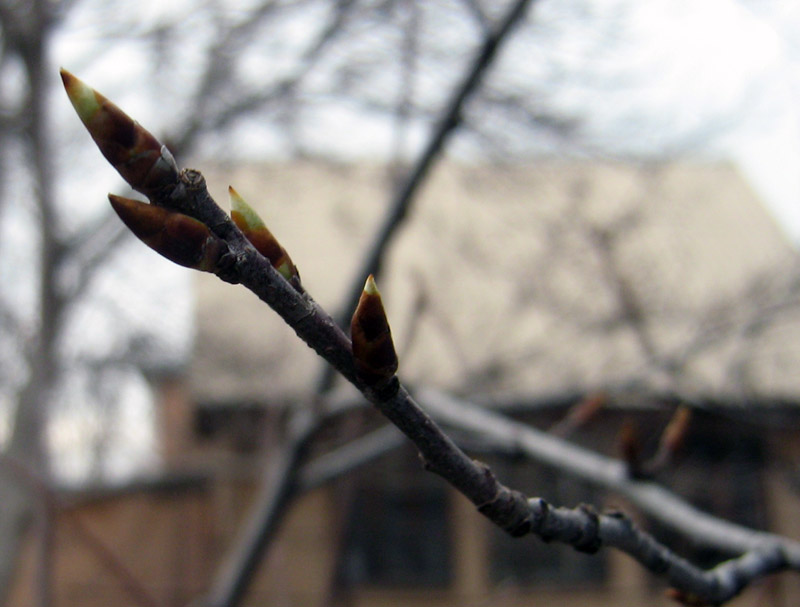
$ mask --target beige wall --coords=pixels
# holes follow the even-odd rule
[[[221,487],[206,485],[175,491],[142,492],[95,500],[60,511],[56,517],[52,567],[52,592],[58,607],[103,607],[138,604],[128,582],[140,585],[161,605],[187,605],[208,589],[226,548],[235,536],[253,493],[252,483]],[[329,591],[334,557],[333,527],[330,523],[329,492],[317,491],[306,495],[294,504],[276,543],[263,564],[247,601],[251,605],[275,604],[279,598],[289,605],[322,605]],[[37,604],[36,578],[41,562],[41,536],[37,527],[27,542],[10,606],[29,607]]]
[[[132,578],[165,604],[185,604],[203,588],[213,565],[211,556],[215,551],[213,536],[208,533],[214,529],[206,491],[201,488],[175,492],[140,493],[85,503],[78,507],[64,509],[55,517],[55,535],[53,540],[52,587],[56,603],[61,606],[99,607],[136,604],[126,589],[126,576],[118,573],[123,567]],[[40,563],[41,537],[36,527],[27,545],[19,577],[11,603],[15,607],[26,607],[37,604],[35,597],[36,573]]]

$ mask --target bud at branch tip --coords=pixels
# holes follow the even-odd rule
[[[378,290],[377,285],[372,274],[370,274],[367,279],[363,290],[367,295],[376,296],[381,296]]]
[[[176,185],[179,178],[178,168],[170,152],[150,133],[104,96],[62,68],[60,74],[68,97],[79,117],[104,156],[133,188],[149,197],[157,193],[163,188]]]
[[[364,383],[373,388],[379,388],[388,384],[397,371],[398,361],[381,296],[373,276],[371,274],[367,279],[361,296],[351,322],[351,333],[354,361],[357,375]]]

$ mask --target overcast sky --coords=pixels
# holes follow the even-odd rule
[[[792,1],[760,1],[704,0],[700,2],[668,0],[650,0],[640,4],[641,52],[662,59],[664,70],[661,88],[653,88],[651,96],[643,96],[643,103],[651,103],[657,111],[669,114],[669,104],[673,103],[678,124],[699,119],[713,122],[716,116],[725,116],[732,106],[742,104],[740,124],[731,124],[731,132],[720,138],[717,146],[738,163],[745,175],[772,210],[795,242],[800,242],[800,88],[800,54],[796,41],[800,39],[800,3]],[[684,11],[692,15],[691,20],[684,17]]]
[[[566,107],[582,108],[599,140],[611,140],[635,153],[647,155],[659,150],[674,150],[675,154],[712,151],[734,161],[795,242],[800,242],[800,47],[800,3],[792,0],[648,0],[637,2],[621,0],[595,0],[588,4],[595,8],[590,17],[564,8],[582,2],[544,2],[538,8],[541,22],[565,29],[552,52],[568,59],[557,64],[568,73],[557,99]],[[610,23],[613,28],[614,45],[597,46],[597,31]],[[588,66],[596,65],[600,79],[580,78]],[[625,19],[615,21],[614,14],[623,14]]]

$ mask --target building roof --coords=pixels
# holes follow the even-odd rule
[[[689,398],[723,400],[732,404],[800,400],[800,294],[797,253],[734,168],[723,164],[634,165],[549,160],[522,166],[441,166],[432,176],[388,253],[386,270],[379,280],[400,357],[400,379],[484,398],[531,400],[565,394],[615,390],[678,393]],[[297,263],[306,289],[329,311],[337,310],[390,196],[385,168],[297,163],[205,173],[219,202],[229,182],[257,209]],[[280,403],[307,396],[321,367],[317,358],[277,316],[248,292],[204,274],[197,277],[197,339],[190,380],[195,398],[208,403]]]

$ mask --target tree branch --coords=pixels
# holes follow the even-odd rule
[[[392,441],[385,442],[386,432],[369,435],[305,465],[306,454],[318,431],[335,418],[363,406],[363,402],[341,401],[337,403],[327,402],[323,412],[305,408],[296,411],[288,424],[290,432],[287,443],[279,448],[277,456],[271,452],[268,470],[263,480],[260,493],[254,501],[239,536],[216,577],[208,594],[198,604],[208,607],[233,607],[240,604],[257,570],[258,564],[280,524],[293,497],[334,479],[378,456],[391,446]],[[383,444],[376,444],[379,439]]]
[[[321,456],[305,464],[299,472],[297,483],[299,491],[309,491],[339,478],[392,451],[404,444],[405,440],[393,425],[386,425]]]
[[[757,531],[728,522],[696,509],[667,489],[653,482],[634,479],[627,475],[627,463],[591,451],[463,400],[432,389],[423,389],[416,393],[435,418],[445,425],[478,434],[484,437],[516,447],[516,451],[586,482],[611,490],[624,497],[647,513],[675,531],[690,534],[708,546],[730,553],[741,553],[760,548],[765,543],[781,543],[791,556],[792,567],[800,567],[800,543],[769,533]]]
[[[633,524],[622,515],[614,513],[600,520],[604,523],[598,533],[603,543],[626,551],[654,572],[664,575],[679,589],[697,594],[712,602],[723,602],[734,595],[721,599],[715,593],[722,591],[713,585],[724,579],[726,592],[735,587],[728,577],[734,572],[744,577],[785,569],[800,570],[800,543],[774,534],[757,531],[728,522],[696,509],[665,488],[652,482],[633,479],[627,474],[624,462],[600,455],[495,413],[431,389],[419,391],[419,398],[441,423],[516,447],[518,451],[540,462],[597,486],[612,490],[678,533],[692,537],[694,542],[742,557],[705,573],[680,559],[639,530],[623,528]],[[658,569],[659,559],[671,566]],[[701,592],[696,584],[704,585]]]
[[[194,170],[182,171],[179,183],[153,198],[153,202],[202,220],[229,248],[217,272],[224,280],[243,284],[271,306],[303,340],[347,379],[418,447],[426,468],[440,475],[474,503],[480,512],[514,537],[534,532],[544,538],[562,541],[588,553],[596,550],[606,541],[627,551],[670,581],[679,592],[715,603],[734,596],[750,576],[787,568],[800,568],[800,544],[776,536],[739,527],[693,509],[666,490],[654,484],[629,480],[624,463],[574,447],[567,453],[555,437],[532,437],[482,411],[470,410],[471,421],[479,420],[481,432],[500,431],[504,437],[514,436],[520,447],[535,449],[560,469],[610,486],[670,524],[702,537],[707,544],[750,556],[729,562],[725,568],[704,572],[681,559],[636,528],[620,514],[600,516],[587,506],[573,510],[552,508],[541,499],[529,500],[521,493],[501,485],[488,467],[467,457],[411,397],[396,377],[378,389],[364,384],[355,373],[350,340],[306,292],[293,288],[253,247],[208,194],[203,177]],[[465,408],[425,392],[429,404],[449,422],[465,418]],[[281,483],[276,490],[285,491],[290,483]],[[261,536],[252,546],[267,541]],[[254,526],[264,532],[267,526]],[[234,591],[226,596],[239,596]]]
[[[492,64],[512,28],[523,18],[528,7],[534,0],[517,0],[494,31],[488,33],[480,50],[467,72],[463,81],[454,91],[424,150],[396,193],[369,249],[363,257],[363,261],[337,319],[341,326],[345,326],[360,296],[364,277],[370,274],[379,277],[384,253],[390,241],[406,217],[417,192],[434,165],[450,136],[461,123],[464,106],[478,88],[486,72]],[[334,376],[328,372],[320,382],[319,391],[326,392],[332,383]]]
[[[10,455],[0,453],[0,465],[37,498],[46,516],[51,516],[60,511],[64,512],[65,518],[72,526],[79,541],[83,543],[108,573],[115,578],[132,603],[144,607],[158,607],[159,603],[139,581],[133,573],[122,561],[111,548],[87,528],[75,512],[68,509],[63,505],[57,494],[42,477],[22,462]],[[52,552],[52,545],[48,545],[47,550]]]
[[[357,362],[349,338],[299,284],[284,278],[266,257],[262,256],[208,193],[204,178],[195,170],[178,171],[170,154],[147,132],[72,76],[62,72],[68,94],[107,158],[137,190],[147,194],[153,206],[111,196],[115,209],[139,237],[167,257],[187,266],[214,272],[226,282],[241,283],[274,309],[295,332],[349,381],[417,447],[426,468],[438,474],[472,501],[480,512],[514,537],[534,533],[547,540],[559,540],[585,552],[595,552],[605,543],[627,551],[654,572],[664,575],[676,588],[679,599],[717,603],[732,597],[757,576],[787,568],[800,569],[800,543],[770,534],[746,529],[697,511],[660,486],[630,480],[625,464],[572,446],[568,452],[557,438],[530,434],[484,411],[467,410],[456,400],[425,395],[439,416],[458,424],[479,423],[481,433],[499,432],[521,448],[531,448],[558,468],[615,489],[682,531],[703,539],[706,545],[722,547],[741,556],[705,573],[673,554],[618,513],[600,515],[587,505],[574,509],[554,508],[539,498],[532,499],[501,484],[487,466],[468,457],[413,399],[394,374],[397,362],[391,342],[391,360],[385,357],[374,362],[358,353],[385,341],[389,333],[379,294],[371,277],[357,308]],[[270,508],[282,510],[295,488],[296,470],[320,417],[309,410],[301,411],[291,450],[285,451],[275,465],[285,481],[266,487],[264,501],[271,508],[256,506],[256,513],[273,523],[265,526],[255,517],[242,552],[232,559],[231,576],[224,576],[219,596],[236,600],[245,590],[240,581],[252,572],[278,518],[270,513]],[[95,118],[99,111],[111,123],[134,130],[134,156],[111,136],[124,129],[98,128]],[[359,324],[368,317],[371,325]]]
[[[352,0],[339,2],[331,19],[298,60],[297,67],[293,73],[247,95],[240,96],[220,107],[209,109],[211,100],[217,102],[225,96],[218,93],[234,86],[233,82],[236,71],[230,65],[241,49],[258,31],[258,27],[266,21],[273,13],[281,8],[280,3],[266,0],[251,11],[247,18],[227,29],[221,30],[219,38],[209,51],[209,58],[197,91],[193,96],[195,109],[190,118],[170,138],[170,146],[175,154],[179,156],[188,152],[203,133],[218,131],[235,120],[264,106],[267,102],[284,98],[291,94],[323,56],[323,52],[341,31],[353,8]]]

